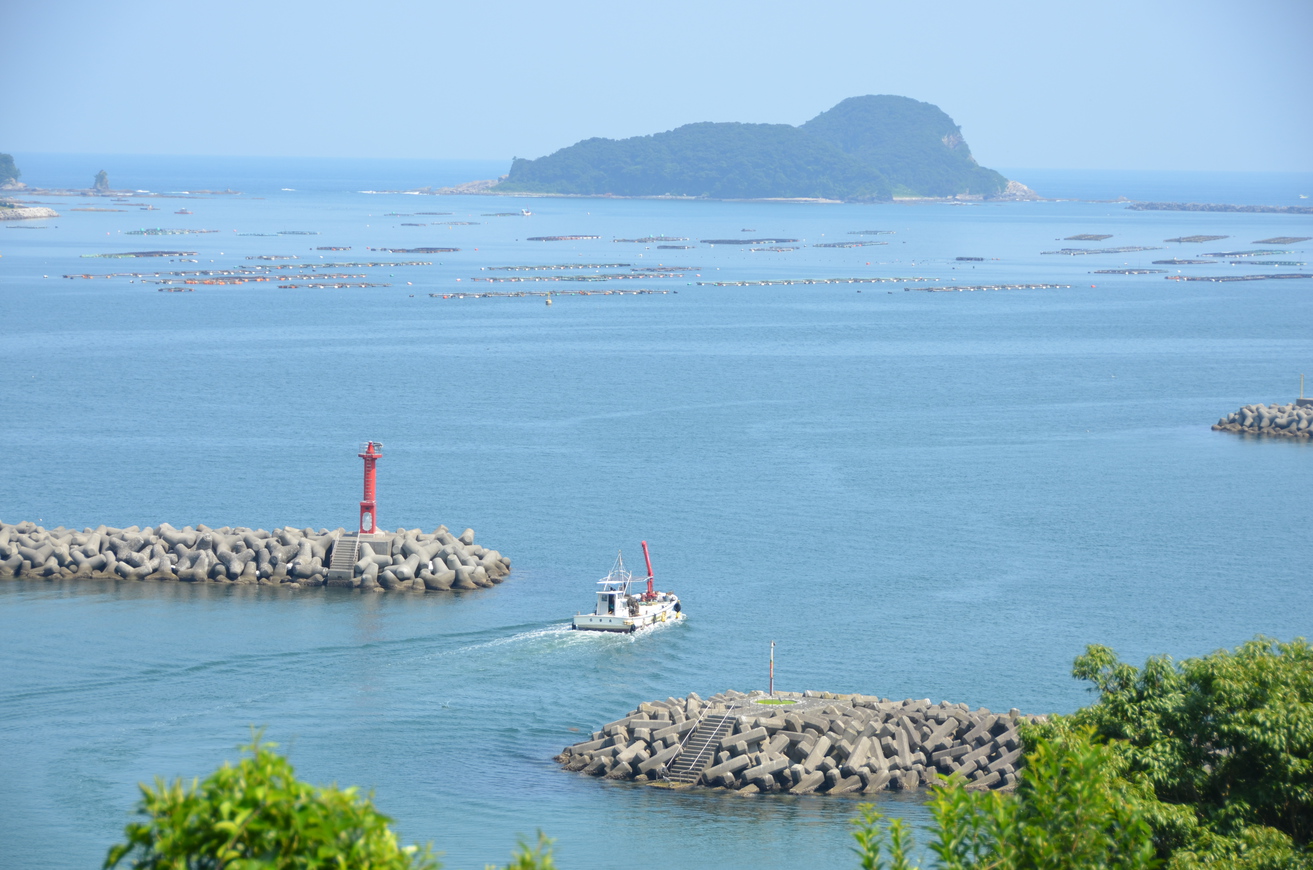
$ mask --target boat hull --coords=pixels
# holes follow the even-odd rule
[[[639,630],[670,622],[680,622],[684,617],[676,599],[656,605],[642,605],[637,615],[616,615],[578,614],[573,619],[572,627],[576,630],[622,633],[632,633]]]

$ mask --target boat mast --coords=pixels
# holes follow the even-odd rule
[[[647,543],[646,541],[641,541],[647,568],[647,586],[646,597],[650,600],[655,598],[653,573]]]

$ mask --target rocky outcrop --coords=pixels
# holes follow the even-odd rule
[[[992,201],[1038,201],[1042,198],[1027,186],[1014,180],[1009,180],[1004,190],[988,199]]]
[[[360,537],[339,530],[282,528],[271,532],[259,529],[197,526],[178,529],[168,524],[145,528],[45,529],[28,521],[14,525],[0,522],[0,578],[101,579],[273,585],[294,588],[329,585],[372,591],[460,591],[492,586],[510,574],[510,559],[475,544],[472,528],[453,536],[444,525],[429,535],[416,529]],[[346,569],[330,572],[335,557]]]
[[[1023,751],[1017,725],[1028,718],[1013,710],[1001,716],[983,708],[972,710],[966,705],[815,692],[766,694],[727,691],[703,700],[695,694],[645,703],[590,735],[590,739],[568,747],[555,759],[566,769],[600,777],[646,783],[683,779],[687,783],[733,790],[739,793],[851,794],[914,789],[952,775],[972,788],[1005,789],[1015,785]],[[686,752],[699,755],[695,763],[679,760]],[[715,732],[709,745],[703,734]]]
[[[1212,426],[1212,430],[1264,435],[1279,437],[1313,438],[1313,400],[1302,400],[1298,402],[1281,405],[1273,403],[1268,405],[1258,404],[1245,405],[1237,411],[1221,418]]]
[[[58,218],[59,214],[49,207],[5,207],[0,204],[0,221],[17,220]]]
[[[499,183],[505,180],[508,176],[502,176],[497,179],[477,180],[448,187],[439,188],[431,192],[438,195],[459,195],[482,194],[488,192]]]

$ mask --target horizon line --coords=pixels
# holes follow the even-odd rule
[[[169,152],[87,151],[52,151],[17,149],[10,154],[73,157],[82,156],[102,158],[108,157],[183,158],[208,159],[266,160],[403,161],[454,162],[471,163],[504,163],[508,165],[517,158],[511,157],[344,156],[340,155],[274,154],[213,154]],[[1313,168],[1241,169],[1219,168],[1192,169],[1141,167],[1020,166],[1000,165],[992,168],[1002,173],[1041,171],[1080,172],[1226,173],[1249,174],[1313,174]]]

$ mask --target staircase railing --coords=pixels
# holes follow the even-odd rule
[[[724,735],[720,733],[728,721],[736,714],[738,707],[737,703],[732,703],[719,715],[691,762],[685,765],[686,772],[693,775],[692,784],[696,784],[705,766],[703,759],[714,743],[718,746]],[[662,772],[663,778],[669,779],[671,768],[679,761],[683,759],[685,750],[705,724],[710,724],[712,709],[710,705],[697,722],[680,743],[678,752],[663,766]]]

